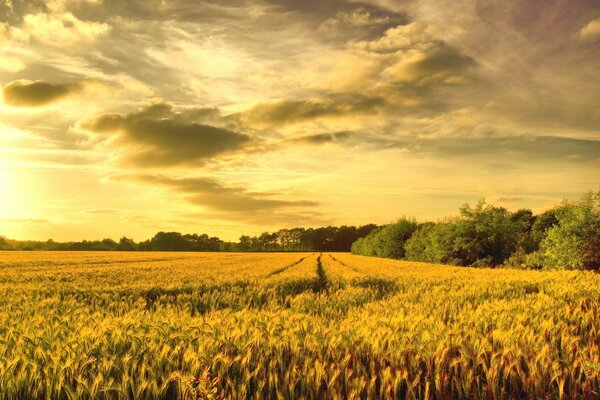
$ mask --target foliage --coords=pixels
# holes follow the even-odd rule
[[[405,242],[406,258],[410,260],[434,263],[439,263],[453,265],[457,265],[460,261],[455,258],[453,252],[455,223],[449,221],[438,223],[429,223],[422,224],[409,239]]]
[[[600,191],[596,193],[590,192],[584,195],[578,203],[573,204],[566,202],[555,212],[556,223],[547,229],[547,233],[541,242],[539,251],[531,255],[529,259],[531,263],[536,263],[546,269],[600,269]]]
[[[405,256],[404,243],[409,239],[413,232],[417,229],[417,225],[414,219],[410,219],[403,217],[395,223],[387,225],[373,231],[363,239],[355,242],[352,248],[352,252],[356,254],[388,258],[392,258],[399,259]]]
[[[533,222],[533,214],[528,210],[520,210],[515,213],[510,213],[504,208],[492,206],[481,201],[474,207],[470,207],[467,203],[460,208],[460,217],[446,220],[437,224],[431,223],[422,224],[404,244],[407,259],[418,261],[467,266],[488,267],[502,264],[516,249],[518,245],[532,246],[529,234]]]
[[[490,205],[481,200],[474,208],[465,203],[460,209],[460,216],[435,223],[420,224],[414,232],[403,241],[388,241],[382,227],[365,238],[354,243],[352,250],[354,254],[393,258],[404,257],[409,260],[455,265],[479,267],[491,267],[502,265],[516,268],[545,269],[600,269],[600,193],[589,192],[577,203],[564,202],[559,206],[536,216],[531,210],[521,209],[511,213],[504,208]],[[398,247],[398,243],[403,243],[404,254]],[[385,250],[391,247],[393,251]]]
[[[491,266],[502,264],[514,251],[522,228],[520,218],[516,218],[504,208],[492,206],[481,201],[473,208],[466,204],[460,208],[461,217],[456,223],[453,233],[453,256],[460,265]]]
[[[53,250],[94,251],[184,251],[192,252],[203,251],[349,251],[354,241],[369,234],[377,225],[369,224],[360,227],[346,226],[334,227],[281,229],[274,233],[265,232],[258,236],[241,235],[238,243],[223,241],[217,237],[210,237],[206,234],[182,234],[178,232],[159,232],[151,239],[137,243],[126,237],[121,238],[118,243],[111,239],[104,239],[100,241],[88,241],[60,243],[49,240],[45,242],[8,240],[0,235],[0,250]]]
[[[576,271],[552,271],[482,270],[364,257],[345,254],[278,253],[161,253],[1,252],[0,257],[0,399],[240,399],[244,398],[365,399],[386,398],[395,399],[532,399],[598,399],[600,383],[600,284],[595,273]]]

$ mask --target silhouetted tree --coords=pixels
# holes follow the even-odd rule
[[[122,237],[116,247],[116,250],[121,251],[133,251],[137,250],[137,246],[133,240],[126,237]]]

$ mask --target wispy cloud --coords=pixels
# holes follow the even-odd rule
[[[588,0],[551,0],[546,2],[445,0],[393,1],[367,0],[229,0],[216,2],[177,0],[78,0],[22,1],[0,1],[0,82],[2,86],[0,182],[12,200],[0,212],[0,218],[42,214],[39,210],[110,222],[119,233],[138,225],[140,232],[165,224],[186,224],[171,215],[194,215],[209,221],[221,232],[237,230],[232,221],[264,227],[270,222],[285,225],[339,221],[347,223],[387,222],[399,214],[438,215],[452,209],[467,196],[488,195],[512,206],[541,208],[599,182],[600,92],[597,88],[599,21],[596,3]],[[76,196],[51,189],[42,176],[55,188],[76,181],[87,188]],[[139,209],[139,219],[123,222],[124,209]],[[439,191],[419,192],[419,185],[437,186]],[[69,179],[53,176],[51,171],[69,171]],[[72,222],[72,234],[85,231]]]

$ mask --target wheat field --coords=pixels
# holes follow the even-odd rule
[[[0,399],[430,399],[599,399],[600,395],[600,275],[587,272],[545,272],[502,269],[474,269],[370,258],[342,253],[134,253],[107,252],[0,252]]]

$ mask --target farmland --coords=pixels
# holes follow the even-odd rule
[[[475,269],[373,258],[340,253],[230,253],[0,252],[0,399],[62,399],[81,398],[140,399],[295,398],[316,399],[374,398],[497,399],[514,398],[595,399],[600,398],[600,277],[597,273],[576,271],[541,272],[504,269]]]

